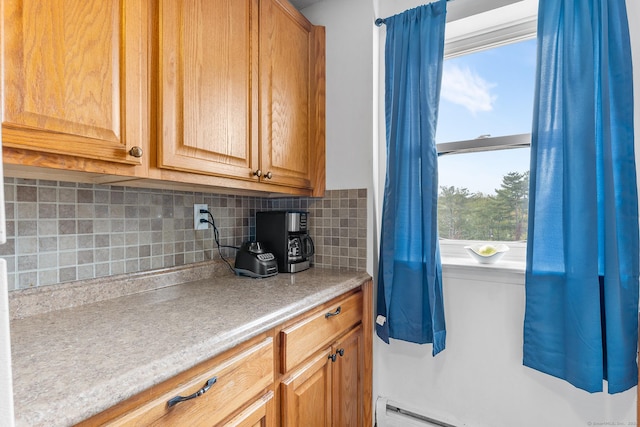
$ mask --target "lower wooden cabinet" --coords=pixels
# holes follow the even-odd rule
[[[215,358],[157,386],[107,411],[80,424],[88,426],[98,425],[115,426],[208,426],[273,426],[273,398],[274,362],[273,338],[269,337],[257,343],[237,351],[232,350],[220,358]],[[224,421],[232,417],[231,421]]]
[[[350,427],[371,426],[371,340],[371,336],[370,283],[360,291],[340,298],[303,317],[280,331],[281,353],[281,371],[284,375],[281,384],[281,424],[286,427],[305,426],[330,427]]]
[[[360,287],[268,331],[115,406],[77,425],[80,426],[151,426],[298,427],[372,427],[372,342],[373,332],[372,285],[370,279]]]
[[[331,402],[333,426],[363,426],[364,404],[363,398],[364,394],[363,380],[364,372],[364,340],[362,324],[348,333],[333,345],[332,354],[337,355],[336,360],[332,364],[332,397]]]
[[[252,404],[249,407],[227,422],[222,425],[225,427],[270,427],[274,425],[273,419],[274,403],[273,401],[274,395],[273,391],[269,391]]]
[[[329,358],[330,349],[325,349],[317,354],[308,362],[294,372],[281,383],[282,425],[286,427],[308,426],[313,427],[326,427],[331,426],[331,397],[332,393],[331,374],[331,362]]]
[[[284,373],[289,371],[322,347],[328,345],[338,337],[361,322],[363,317],[363,292],[356,293],[336,300],[309,314],[303,316],[292,325],[285,328],[280,332],[282,349],[281,350],[281,372]]]
[[[363,368],[364,354],[362,325],[360,325],[349,332],[332,346],[319,352],[299,368],[294,370],[281,384],[282,404],[282,426],[287,427],[305,426],[318,427],[341,426],[363,426],[364,396],[363,380],[364,372]]]

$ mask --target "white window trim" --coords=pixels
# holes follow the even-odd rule
[[[526,39],[535,37],[537,29],[537,20],[538,0],[521,0],[512,4],[451,22],[447,22],[445,30],[445,37],[444,58],[446,59],[475,52]],[[451,7],[455,7],[454,3]]]
[[[484,50],[519,41],[530,39],[535,37],[537,28],[537,17],[532,18],[527,18],[506,26],[499,26],[488,31],[482,31],[474,36],[466,36],[462,38],[455,38],[445,42],[444,60]]]

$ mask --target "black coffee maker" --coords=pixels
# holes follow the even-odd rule
[[[277,260],[279,272],[293,273],[305,270],[310,267],[310,259],[314,252],[314,242],[308,234],[308,212],[298,211],[263,211],[256,213],[256,240],[264,244],[266,248],[274,254]]]

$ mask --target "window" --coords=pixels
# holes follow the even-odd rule
[[[529,150],[535,77],[536,39],[530,39],[449,59],[444,64],[438,124],[436,139],[439,156],[439,184],[438,219],[440,239],[495,241],[526,241],[527,225],[529,166]]]

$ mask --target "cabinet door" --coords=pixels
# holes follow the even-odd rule
[[[329,357],[330,351],[327,349],[318,353],[307,363],[294,372],[281,383],[282,399],[282,424],[286,427],[296,427],[300,426],[311,427],[331,427],[331,363]]]
[[[263,396],[229,421],[223,424],[223,427],[274,427],[273,412],[273,399],[274,395],[273,391],[270,391]]]
[[[159,109],[158,113],[159,141],[159,167],[213,175],[252,179],[254,168],[257,169],[257,123],[258,11],[257,0],[195,0],[186,2],[179,0],[161,0],[159,10]]]
[[[286,2],[278,0],[262,0],[260,13],[261,23],[260,31],[261,101],[261,169],[270,182],[304,188],[310,188],[311,168],[311,139],[314,131],[312,117],[313,112],[311,82],[314,60],[312,56],[313,48],[313,26]]]
[[[336,361],[332,365],[332,407],[333,427],[357,427],[363,425],[363,380],[364,366],[363,328],[361,324],[334,344],[333,352],[337,354]]]
[[[141,164],[139,153],[129,154],[132,147],[143,146],[148,137],[147,89],[147,10],[145,1],[105,0],[97,1],[75,0],[3,0],[2,40],[3,144],[8,147],[128,164]]]

